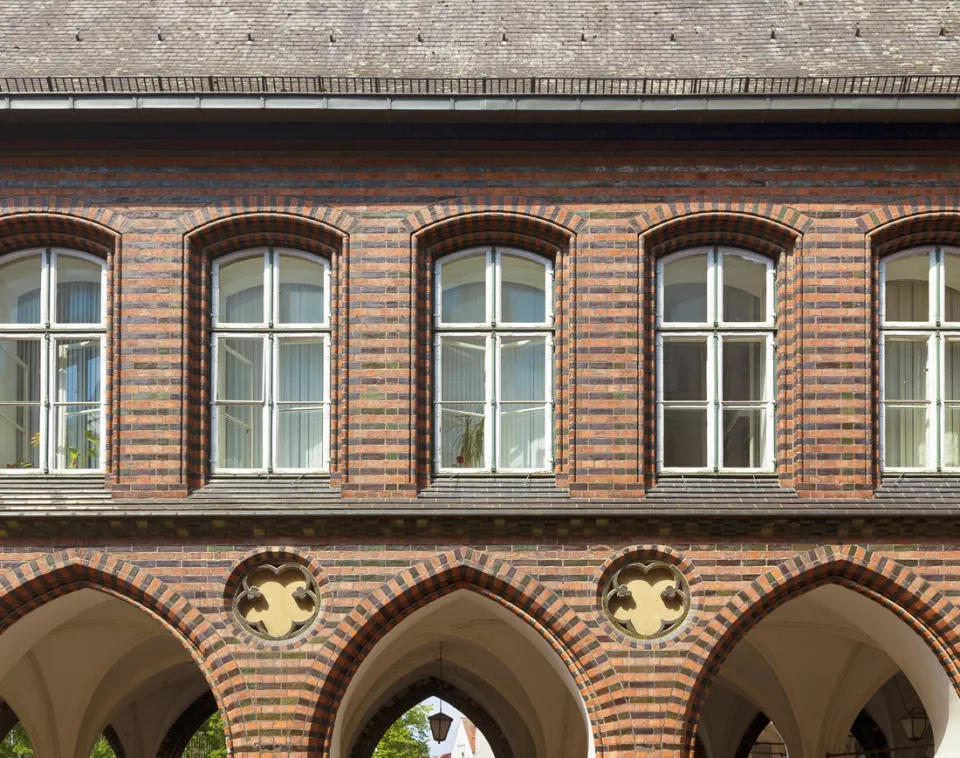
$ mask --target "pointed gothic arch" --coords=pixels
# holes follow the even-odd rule
[[[418,563],[402,572],[371,593],[339,624],[326,645],[327,659],[316,668],[321,683],[313,714],[309,745],[322,756],[329,756],[338,708],[357,670],[379,641],[405,618],[434,601],[461,590],[473,592],[507,610],[528,625],[551,646],[572,678],[584,704],[598,756],[617,749],[619,735],[631,728],[621,719],[612,665],[588,627],[556,593],[504,561],[464,546]]]
[[[821,586],[835,584],[862,595],[887,610],[917,634],[938,661],[955,692],[960,691],[960,669],[952,652],[960,638],[960,610],[930,583],[889,558],[855,545],[840,547],[821,547],[796,556],[760,576],[739,592],[706,626],[693,643],[680,669],[667,712],[667,725],[663,738],[663,754],[685,758],[693,755],[698,715],[721,666],[741,639],[761,620],[785,603]]]
[[[213,692],[220,710],[225,713],[235,704],[240,694],[240,668],[214,626],[180,594],[161,580],[138,566],[113,556],[87,549],[71,549],[41,557],[18,566],[0,575],[0,635],[4,634],[17,621],[50,602],[80,590],[96,590],[134,607],[161,624],[186,650]],[[228,746],[233,738],[227,734]]]

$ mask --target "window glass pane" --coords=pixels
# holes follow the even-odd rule
[[[57,405],[54,423],[57,443],[56,448],[56,467],[62,469],[94,469],[99,467],[100,457],[100,406],[88,404]]]
[[[943,320],[955,323],[960,322],[960,257],[945,251],[944,258],[945,273],[944,271],[945,285],[943,312]]]
[[[732,254],[724,254],[722,259],[723,263],[723,322],[765,322],[769,319],[766,311],[767,293],[767,266]]]
[[[929,294],[929,279],[930,271],[929,256],[927,251],[916,255],[891,261],[885,264],[885,321],[890,322],[926,322],[930,320]]]
[[[728,468],[761,468],[764,464],[764,452],[766,448],[766,411],[759,409],[740,410],[724,409],[722,423],[723,467]]]
[[[0,266],[0,322],[11,324],[41,324],[41,290],[42,256],[37,254],[15,260]]]
[[[321,338],[281,338],[279,342],[277,399],[281,402],[296,401],[322,401],[327,398],[324,391],[327,378],[324,345]]]
[[[258,338],[219,338],[218,343],[218,375],[217,400],[242,401],[263,401],[263,340]]]
[[[663,410],[663,466],[667,468],[705,468],[707,464],[707,418],[705,409],[669,408]]]
[[[325,440],[323,406],[318,404],[325,399],[325,386],[327,379],[323,341],[318,338],[284,338],[279,341],[277,398],[279,403],[277,423],[277,465],[282,468],[319,468],[323,466],[323,447]]]
[[[320,469],[324,464],[323,458],[324,426],[324,412],[322,406],[284,405],[278,411],[277,446],[278,467],[283,468],[310,469]]]
[[[0,467],[8,468],[37,468],[40,464],[39,456],[40,434],[40,405],[17,404],[0,406]]]
[[[884,345],[884,399],[889,400],[927,400],[927,395],[927,344],[926,340],[915,340],[886,337]]]
[[[542,263],[511,255],[501,255],[501,320],[506,323],[544,323],[546,319],[546,266]]]
[[[234,468],[238,469],[263,467],[262,445],[263,435],[263,409],[261,405],[248,405],[228,404],[217,406],[217,466],[221,468]]]
[[[662,370],[663,382],[662,394],[665,401],[687,401],[706,400],[707,396],[706,374],[707,354],[707,346],[705,338],[697,341],[687,340],[665,340],[663,342],[663,366]]]
[[[101,306],[102,274],[102,267],[95,263],[79,258],[59,253],[56,257],[56,305],[55,322],[63,324],[99,324],[102,320]]]
[[[960,467],[960,406],[946,406],[944,412],[943,466],[947,467],[956,468]]]
[[[767,351],[766,340],[724,340],[722,347],[723,351],[722,393],[724,401],[764,401],[770,399],[766,396],[767,390]]]
[[[505,403],[500,406],[500,466],[504,468],[529,469],[543,469],[547,464],[546,411],[544,404]]]
[[[56,401],[64,403],[99,403],[101,399],[101,353],[99,340],[78,339],[74,340],[58,340],[56,344],[57,376]]]
[[[441,264],[442,293],[441,298],[442,311],[440,320],[444,323],[487,323],[486,306],[486,254],[481,253]]]
[[[707,253],[683,257],[663,265],[663,321],[673,323],[707,323],[707,274],[708,264]]]
[[[894,468],[921,468],[927,465],[926,448],[927,407],[899,407],[888,405],[885,407],[884,440],[885,465]]]
[[[13,468],[34,468],[39,466],[41,386],[40,382],[41,342],[37,339],[2,339],[0,343],[0,401],[5,405],[0,405],[0,467]]]
[[[220,323],[240,323],[258,324],[265,323],[264,305],[264,255],[256,255],[219,267],[219,286],[218,319]]]
[[[0,402],[15,402],[19,401],[40,402],[41,343],[39,339],[2,339],[0,343]]]
[[[944,399],[948,401],[960,400],[960,341],[956,340],[946,340],[944,344]]]
[[[484,447],[485,406],[481,403],[458,403],[441,406],[441,436],[440,465],[444,468],[485,468]]]
[[[440,399],[444,401],[484,401],[486,397],[486,340],[482,337],[469,337],[451,336],[441,338],[441,360]]]
[[[500,363],[501,369],[500,389],[501,401],[546,401],[546,375],[548,370],[546,340],[538,337],[502,337]]]
[[[325,281],[325,268],[321,263],[296,256],[283,255],[279,257],[279,321],[283,324],[320,324],[326,321],[324,297]]]

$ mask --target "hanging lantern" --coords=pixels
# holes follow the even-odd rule
[[[432,734],[435,741],[441,743],[446,739],[453,720],[451,717],[445,714],[441,711],[428,717]]]
[[[441,699],[438,713],[431,715],[428,719],[433,737],[436,742],[441,743],[446,739],[453,720],[451,717],[443,713],[442,708],[443,702]],[[443,670],[442,641],[439,645],[439,681],[443,683]]]
[[[929,725],[929,720],[924,710],[918,706],[909,711],[899,719],[904,732],[908,739],[914,742],[919,741],[925,734]]]

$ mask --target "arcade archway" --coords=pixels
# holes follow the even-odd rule
[[[894,613],[852,589],[829,583],[788,601],[755,625],[737,644],[723,664],[705,700],[697,727],[710,758],[744,755],[745,736],[756,733],[761,721],[774,722],[788,758],[823,758],[829,755],[864,755],[903,758],[956,755],[960,749],[960,699],[940,661],[925,641]],[[909,712],[920,713],[929,725],[921,736],[907,734],[900,719]]]
[[[563,661],[538,632],[502,606],[470,590],[457,590],[424,606],[400,622],[374,646],[354,675],[337,712],[330,755],[339,758],[368,758],[381,732],[405,709],[431,694],[454,704],[485,733],[497,758],[583,758],[594,754],[593,739],[583,700]],[[440,647],[443,651],[443,668],[440,672]]]
[[[0,698],[9,705],[29,737],[35,755],[45,758],[87,758],[104,734],[114,754],[123,758],[154,758],[170,728],[188,705],[209,689],[209,684],[181,642],[157,620],[130,604],[104,592],[85,588],[63,595],[27,613],[0,635]]]

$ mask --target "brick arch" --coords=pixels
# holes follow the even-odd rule
[[[823,585],[837,584],[857,592],[890,611],[919,634],[941,663],[954,687],[960,692],[960,665],[952,652],[960,641],[960,612],[952,602],[928,582],[889,558],[855,545],[838,547],[825,546],[798,555],[760,576],[739,592],[703,629],[692,645],[680,668],[667,712],[662,755],[686,758],[693,755],[697,717],[720,668],[739,641],[760,621],[785,603]]]
[[[355,673],[376,644],[402,620],[431,602],[459,590],[473,591],[512,612],[539,633],[559,655],[573,678],[585,704],[597,745],[597,756],[618,750],[620,739],[632,746],[631,726],[618,710],[624,705],[613,667],[593,633],[559,595],[505,561],[466,546],[437,555],[414,565],[389,580],[362,600],[340,623],[327,642],[325,661],[315,666],[315,673],[321,683],[312,713],[310,748],[328,757],[338,708]]]
[[[730,201],[711,201],[697,198],[662,204],[635,217],[632,222],[641,237],[642,250],[655,257],[686,248],[709,244],[727,244],[741,247],[773,257],[782,251],[792,249],[814,220],[794,208],[770,202]]]
[[[184,374],[202,379],[188,383],[188,402],[183,406],[182,447],[190,452],[183,459],[181,476],[189,491],[201,487],[208,481],[210,445],[206,443],[210,434],[209,404],[210,340],[209,301],[212,291],[209,261],[218,256],[252,247],[271,245],[291,247],[325,257],[330,261],[331,289],[331,443],[330,456],[331,478],[337,482],[345,439],[340,419],[346,418],[346,398],[337,379],[347,347],[347,330],[343,328],[349,235],[357,221],[343,211],[305,199],[279,196],[252,196],[227,199],[179,216],[178,223],[182,230],[187,291],[183,311],[186,330]]]
[[[292,222],[298,219],[305,219],[321,224],[342,235],[350,234],[357,222],[354,218],[344,211],[303,198],[286,196],[243,196],[225,199],[180,215],[178,222],[186,237],[193,237],[207,228],[225,221],[239,221],[254,227],[272,218]]]
[[[121,236],[131,222],[126,216],[114,210],[67,197],[48,197],[32,195],[0,197],[0,253],[37,245],[60,245],[76,248],[106,257],[114,252],[119,244]]]
[[[408,215],[403,222],[410,233],[420,240],[424,239],[440,226],[471,228],[477,230],[491,219],[512,219],[516,232],[540,232],[538,227],[549,226],[555,227],[566,235],[574,235],[586,224],[586,219],[566,208],[518,196],[484,195],[461,197],[447,200],[419,209]]]
[[[239,712],[239,701],[243,688],[240,668],[214,626],[184,597],[162,581],[139,567],[116,557],[95,551],[72,549],[46,555],[20,565],[0,575],[0,635],[20,618],[51,601],[80,589],[97,590],[137,607],[160,623],[173,634],[189,653],[214,692],[221,712]],[[228,733],[228,746],[232,740]]]
[[[746,199],[720,199],[716,200],[697,197],[677,200],[663,203],[639,214],[632,221],[634,227],[642,234],[657,227],[691,217],[724,215],[742,217],[744,226],[749,227],[753,224],[760,223],[783,227],[795,235],[800,235],[806,232],[813,223],[813,218],[790,206],[768,201],[757,201]]]
[[[857,219],[858,226],[866,235],[872,255],[877,259],[913,246],[937,243],[951,245],[960,245],[960,198],[954,199],[938,197],[925,199],[921,198],[886,206],[863,215]]]

